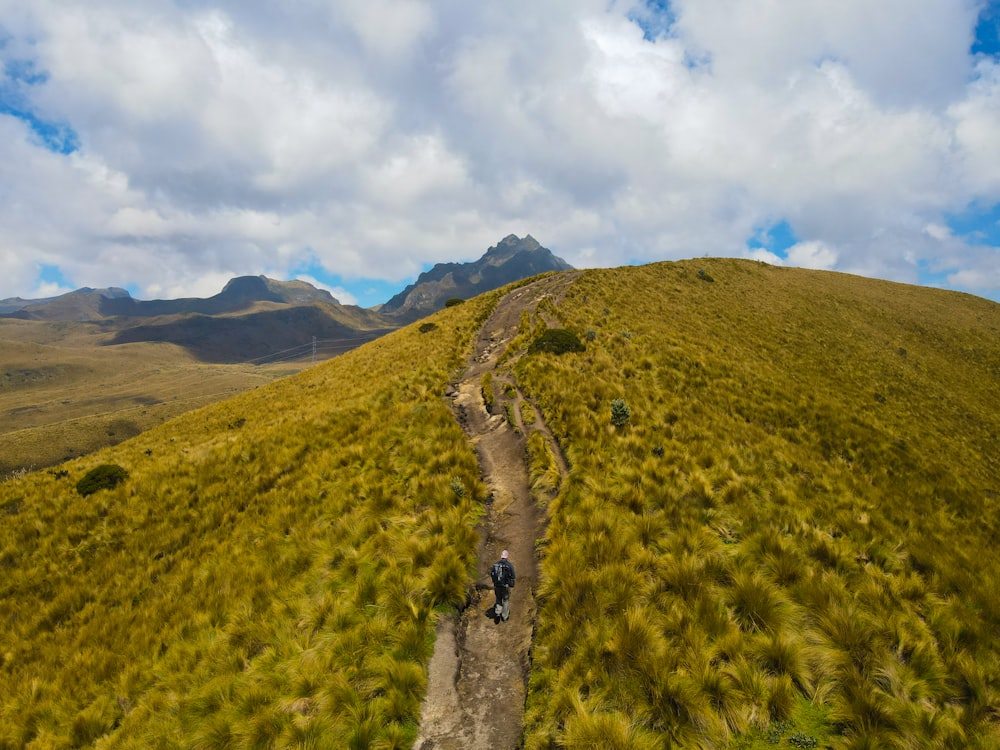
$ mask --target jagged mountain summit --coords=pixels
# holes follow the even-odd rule
[[[443,308],[449,298],[469,298],[518,280],[546,272],[572,270],[572,266],[541,245],[530,234],[521,239],[512,233],[492,247],[477,261],[469,263],[440,263],[420,275],[415,283],[410,285],[383,305],[380,310],[383,315],[404,322],[410,322]]]

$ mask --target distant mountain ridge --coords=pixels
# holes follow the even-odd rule
[[[219,294],[206,298],[183,298],[168,300],[137,300],[120,287],[96,288],[85,287],[59,296],[38,299],[10,298],[0,300],[0,317],[34,320],[67,321],[92,320],[110,317],[152,317],[183,314],[222,315],[243,311],[262,301],[289,305],[323,303],[342,305],[333,295],[304,281],[279,281],[262,275],[236,277],[230,280]],[[511,233],[476,261],[463,263],[439,263],[377,309],[379,313],[404,322],[410,322],[444,307],[448,299],[456,297],[469,298],[521,279],[547,272],[573,270],[572,266],[543,246],[529,234],[522,239]]]
[[[0,301],[0,316],[24,319],[45,320],[86,320],[110,317],[151,317],[188,314],[219,315],[243,311],[260,302],[270,302],[295,305],[316,303],[341,304],[328,291],[319,289],[303,281],[278,281],[262,276],[245,276],[231,279],[220,293],[209,298],[183,298],[171,300],[136,300],[124,289],[114,287],[102,289],[83,288],[57,297],[38,300],[9,299]]]
[[[438,264],[382,306],[369,309],[342,304],[330,293],[304,281],[278,281],[262,275],[231,278],[220,293],[208,298],[184,298],[169,300],[136,300],[124,288],[83,288],[55,297],[32,300],[13,298],[0,300],[0,322],[5,318],[46,323],[97,325],[110,336],[106,344],[164,342],[180,345],[203,361],[221,363],[257,360],[321,339],[329,351],[344,351],[441,309],[451,297],[469,298],[518,280],[549,271],[571,270],[571,266],[527,235],[522,239],[510,234],[475,262]]]

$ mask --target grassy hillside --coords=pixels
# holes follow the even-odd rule
[[[0,484],[0,748],[334,747],[407,747],[413,739],[433,636],[433,609],[463,602],[475,561],[477,523],[484,493],[474,455],[443,397],[444,385],[457,367],[490,302],[484,300],[443,311],[431,332],[412,327],[304,372],[179,418],[111,449]],[[106,463],[118,464],[129,472],[127,483],[85,498],[74,487],[90,468]]]
[[[133,344],[109,347],[103,345],[103,336],[90,334],[83,325],[64,338],[51,329],[68,326],[30,321],[0,320],[0,480],[18,471],[44,468],[122,441],[178,415],[270,381],[289,372],[285,369],[244,365],[210,365],[198,361],[180,347],[167,344]]]
[[[550,508],[552,520],[544,548],[545,579],[528,709],[528,747],[708,747],[992,748],[1000,746],[1000,563],[997,558],[1000,479],[1000,306],[982,299],[839,275],[770,267],[744,261],[704,261],[588,272],[550,312],[587,342],[586,353],[527,357],[516,366],[519,382],[536,400],[573,466],[567,486]],[[611,424],[613,400],[622,398],[631,415],[620,429]]]
[[[510,366],[535,405],[523,414],[546,419],[572,466],[558,494],[549,504],[525,741],[527,748],[1000,748],[1000,564],[996,559],[1000,486],[1000,306],[977,298],[838,275],[720,259],[585,272],[563,297],[522,322],[521,348],[555,322],[578,333],[584,353],[529,353]],[[94,455],[0,484],[0,748],[403,748],[412,745],[433,634],[434,609],[462,603],[472,575],[483,494],[474,454],[442,396],[496,297],[489,295],[457,306],[395,333],[337,359],[189,414]],[[80,498],[74,483],[103,462],[128,469],[125,485]],[[558,485],[537,454],[532,471],[541,490]]]

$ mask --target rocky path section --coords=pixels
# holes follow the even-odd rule
[[[482,329],[468,367],[452,394],[455,415],[477,450],[484,481],[491,493],[480,535],[478,577],[468,605],[459,616],[444,617],[439,623],[415,750],[513,750],[520,745],[532,640],[536,615],[535,591],[539,577],[535,543],[544,533],[544,516],[530,493],[523,422],[518,417],[512,426],[504,414],[503,403],[510,403],[516,415],[523,400],[510,372],[497,364],[517,332],[523,311],[533,312],[545,297],[559,297],[579,274],[565,273],[540,280],[506,294]],[[517,584],[512,592],[510,620],[496,624],[491,615],[494,598],[488,570],[506,548],[517,571]],[[483,374],[492,371],[497,402],[494,415],[487,411],[481,393]],[[565,474],[565,463],[540,417],[528,427],[545,435]]]

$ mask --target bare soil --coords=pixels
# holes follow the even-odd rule
[[[536,542],[544,533],[545,518],[530,490],[526,454],[525,429],[538,430],[548,439],[565,475],[565,462],[540,416],[528,427],[520,419],[520,404],[524,399],[508,367],[511,357],[502,368],[498,363],[517,332],[523,310],[533,314],[544,297],[559,297],[579,274],[559,274],[515,290],[504,296],[482,329],[466,371],[451,393],[455,415],[476,449],[484,481],[490,491],[486,517],[480,531],[478,577],[463,612],[439,620],[419,732],[414,747],[418,750],[512,750],[521,746],[524,708],[536,617],[535,593],[538,581]],[[494,595],[488,571],[503,549],[508,549],[518,580],[512,592],[509,621],[496,623],[492,615]],[[486,408],[482,394],[482,376],[491,370],[496,401],[493,415]],[[510,425],[503,405],[511,404],[516,423]],[[513,387],[514,397],[504,394],[507,384]]]

